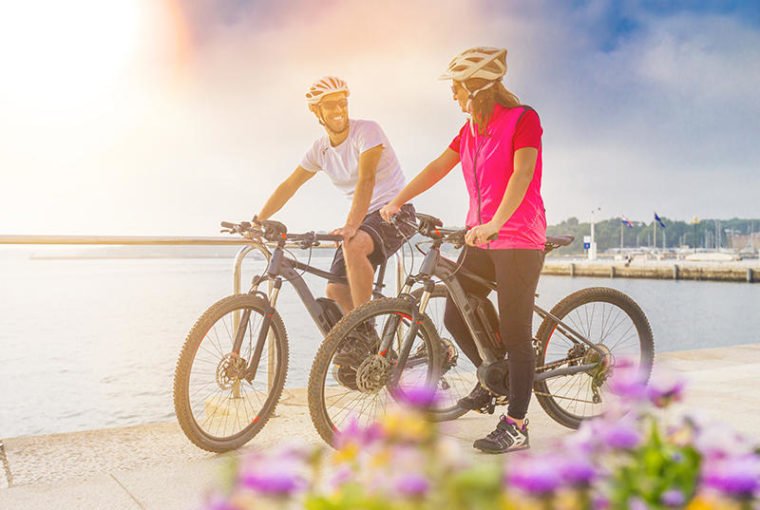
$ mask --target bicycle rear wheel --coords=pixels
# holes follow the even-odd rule
[[[434,387],[440,362],[435,330],[429,318],[424,316],[419,322],[417,333],[409,339],[408,353],[404,351],[403,340],[410,328],[416,305],[406,298],[383,298],[368,302],[349,313],[332,329],[317,352],[311,371],[308,386],[308,402],[312,420],[320,436],[329,444],[334,445],[335,436],[356,422],[365,427],[381,418],[389,405],[395,401],[404,399],[405,392],[411,388],[422,386]],[[392,337],[393,341],[389,349],[378,352],[382,337]]]
[[[595,363],[597,368],[571,375],[554,377],[534,384],[534,392],[541,406],[554,420],[567,427],[578,428],[582,421],[604,413],[609,396],[605,383],[614,370],[615,364],[622,359],[630,360],[641,372],[643,377],[648,378],[653,364],[654,352],[653,337],[649,323],[642,309],[626,294],[611,288],[594,287],[581,290],[567,296],[551,310],[551,314],[605,352],[604,357],[584,344],[573,341],[557,327],[558,323],[549,317],[545,318],[538,330],[537,338],[540,342],[537,355],[537,374],[547,369],[568,367],[585,363]]]
[[[273,413],[284,387],[288,361],[287,335],[279,314],[275,310],[269,318],[269,339],[264,344],[255,378],[249,381],[244,373],[253,355],[268,309],[268,303],[259,296],[247,294],[230,296],[215,303],[199,318],[188,335],[177,363],[174,379],[174,407],[180,426],[189,439],[200,448],[214,452],[221,452],[238,448],[249,441],[262,429]],[[234,352],[233,346],[237,331],[240,326],[245,328],[243,342],[238,353]],[[248,314],[248,321],[242,320]]]

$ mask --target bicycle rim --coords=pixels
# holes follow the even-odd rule
[[[190,334],[178,366],[175,384],[175,405],[181,425],[192,441],[203,448],[213,451],[221,451],[236,448],[251,439],[263,426],[273,411],[283,387],[287,363],[287,350],[284,328],[276,312],[270,319],[269,338],[264,344],[255,378],[249,381],[245,377],[245,371],[252,356],[264,323],[264,301],[252,296],[236,296],[212,307],[196,324]],[[233,343],[246,311],[250,314],[244,325],[245,332],[239,353],[233,352]]]
[[[373,301],[364,305],[344,318],[330,333],[318,353],[310,379],[310,408],[315,425],[324,439],[332,444],[335,432],[340,432],[356,424],[365,427],[381,419],[395,402],[405,399],[405,393],[412,388],[434,385],[438,360],[436,356],[427,356],[430,351],[432,328],[428,319],[421,321],[417,334],[412,339],[408,358],[402,371],[396,372],[402,341],[411,326],[412,305],[408,301],[390,298]],[[378,352],[379,340],[385,335],[393,338],[391,348]],[[364,324],[374,322],[374,335],[368,333]]]
[[[546,319],[538,332],[543,352],[539,353],[539,367],[559,368],[588,363],[597,363],[598,369],[552,378],[536,384],[535,392],[542,406],[555,419],[568,427],[577,427],[582,420],[603,414],[611,397],[605,384],[614,370],[614,366],[622,360],[630,362],[648,377],[653,362],[653,344],[650,326],[641,309],[628,297],[616,290],[603,288],[590,288],[572,294],[559,303],[552,312],[565,324],[592,342],[604,351],[604,364],[600,363],[602,356],[582,344],[574,343],[551,319]]]

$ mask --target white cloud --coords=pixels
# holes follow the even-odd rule
[[[345,77],[352,88],[351,116],[378,120],[388,134],[409,178],[444,149],[464,121],[445,83],[435,79],[449,60],[460,49],[484,43],[509,48],[507,86],[539,111],[544,128],[544,195],[550,222],[584,214],[600,204],[608,216],[624,213],[633,219],[648,217],[654,207],[669,217],[756,216],[757,168],[760,162],[757,91],[760,32],[738,19],[711,15],[637,16],[636,29],[615,39],[614,30],[604,24],[611,4],[604,1],[591,2],[579,10],[554,2],[463,3],[416,1],[383,4],[368,2],[333,3],[316,8],[309,2],[284,2],[263,10],[257,6],[202,30],[201,45],[187,49],[188,61],[183,73],[168,80],[166,50],[147,56],[127,83],[109,90],[109,101],[74,116],[5,117],[0,123],[0,134],[9,145],[0,156],[6,198],[0,206],[0,231],[213,235],[219,220],[249,218],[274,188],[298,163],[309,144],[323,133],[301,99],[310,81],[329,72]],[[342,222],[349,205],[324,178],[313,178],[279,216],[294,229],[335,227]],[[461,225],[467,203],[459,168],[416,202],[420,209]]]

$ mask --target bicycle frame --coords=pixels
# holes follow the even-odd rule
[[[423,292],[419,306],[416,310],[420,315],[424,315],[427,304],[434,287],[433,277],[438,278],[447,288],[450,297],[460,311],[471,334],[483,363],[481,367],[486,370],[489,365],[502,360],[485,342],[489,335],[489,331],[468,298],[457,277],[462,276],[472,280],[492,290],[496,289],[496,284],[462,268],[455,262],[440,255],[440,247],[443,243],[443,239],[433,239],[433,244],[423,260],[418,274],[408,277],[399,295],[409,295],[415,283],[423,283]],[[603,360],[606,354],[599,347],[549,312],[534,304],[534,312],[544,319],[549,318],[556,323],[555,328],[564,334],[575,344],[583,343],[600,354]],[[537,372],[533,381],[537,382],[556,377],[585,372],[595,367],[596,363],[587,363],[570,367],[558,368]],[[419,317],[412,317],[412,322],[407,337],[416,335],[420,319]],[[382,348],[388,348],[384,334]],[[400,356],[398,365],[402,365]],[[482,369],[478,369],[478,378]],[[412,343],[405,340],[405,345]]]
[[[325,310],[313,295],[302,275],[299,271],[309,273],[329,281],[335,280],[334,276],[329,272],[298,261],[289,259],[284,256],[287,245],[283,242],[278,242],[271,253],[264,242],[258,242],[253,245],[260,250],[267,260],[267,267],[263,273],[253,277],[249,293],[258,294],[267,301],[269,306],[261,327],[254,352],[245,371],[245,378],[250,381],[254,379],[260,363],[260,359],[269,330],[272,316],[283,282],[289,282],[293,287],[322,334],[326,336],[333,325]],[[251,313],[246,310],[239,319],[235,318],[237,325],[233,347],[234,353],[239,353],[245,334],[246,327]],[[382,290],[385,286],[384,279],[387,262],[383,262],[379,267],[372,292],[373,298],[382,297]],[[263,281],[271,283],[268,295],[258,290]],[[297,244],[290,247],[301,247]]]

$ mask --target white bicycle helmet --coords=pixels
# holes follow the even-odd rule
[[[475,47],[463,51],[452,59],[448,66],[447,71],[440,76],[439,80],[454,80],[460,83],[469,96],[465,106],[469,113],[472,102],[477,94],[495,85],[506,73],[507,69],[506,60],[507,50],[502,48],[486,47]],[[465,81],[472,78],[480,78],[488,81],[485,85],[473,91],[469,90]],[[474,121],[470,116],[470,130],[475,137]]]
[[[484,47],[476,47],[465,50],[453,58],[449,64],[446,72],[438,78],[442,80],[454,80],[461,82],[471,78],[481,78],[491,81],[501,79],[506,73],[507,69],[506,60],[507,50],[502,48]]]
[[[312,84],[309,90],[306,94],[306,99],[309,104],[318,104],[325,95],[340,92],[345,92],[347,97],[351,93],[345,81],[337,77],[331,76],[325,76]]]

